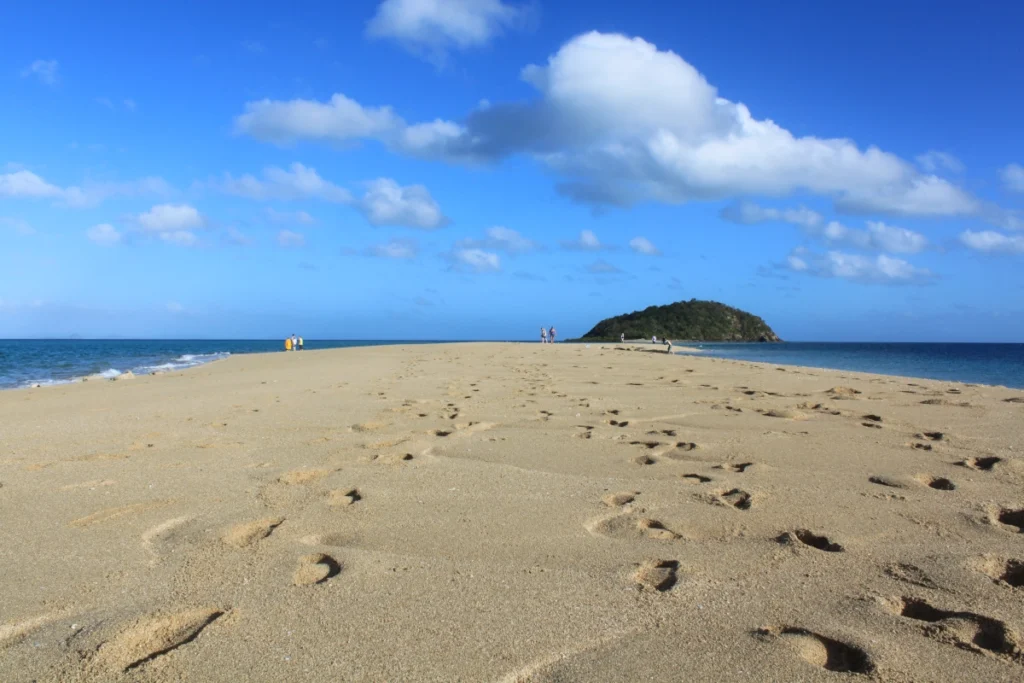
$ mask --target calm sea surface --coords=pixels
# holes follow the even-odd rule
[[[705,355],[750,361],[847,370],[1024,388],[1024,344],[856,343],[828,343],[728,344],[708,343],[701,346]],[[127,370],[137,373],[188,368],[239,353],[280,352],[283,342],[273,340],[0,340],[0,389],[69,382],[84,377],[98,375],[112,377]],[[307,350],[361,346],[432,342],[307,340]]]
[[[724,358],[779,364],[858,371],[874,373],[1024,388],[1024,344],[916,343],[816,343],[788,342],[775,344],[739,343],[706,343],[701,346],[704,354]]]
[[[95,375],[114,377],[125,371],[141,373],[182,369],[192,367],[240,353],[279,352],[283,347],[283,340],[8,340],[0,340],[0,389],[64,383]],[[346,347],[431,342],[305,340],[305,350]]]

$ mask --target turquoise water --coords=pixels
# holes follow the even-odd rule
[[[0,340],[0,389],[64,383],[99,374],[110,378],[129,370],[136,374],[189,368],[240,353],[281,352],[284,340]],[[410,343],[431,343],[427,342],[327,340],[305,340],[305,350]]]
[[[1000,385],[1024,389],[1024,344],[916,343],[825,343],[787,342],[766,344],[750,343],[706,343],[701,346],[703,354],[723,358],[810,367],[826,368],[981,384]]]

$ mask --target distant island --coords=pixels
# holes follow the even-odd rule
[[[692,299],[661,306],[652,306],[643,310],[602,320],[577,341],[618,341],[623,333],[627,339],[649,339],[655,335],[660,339],[666,338],[675,341],[750,341],[777,342],[782,341],[762,318],[718,302]]]

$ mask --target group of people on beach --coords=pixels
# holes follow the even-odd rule
[[[298,337],[293,333],[290,337],[286,337],[284,344],[284,351],[299,351],[304,349],[304,341],[302,337]]]
[[[662,342],[666,347],[666,353],[672,353],[672,342],[667,338],[662,340]],[[653,335],[651,342],[653,344],[658,344],[658,339],[656,335]],[[620,342],[625,343],[626,339],[624,333],[620,333]]]
[[[540,332],[541,336],[541,343],[556,343],[556,330],[553,325],[549,330],[543,327],[542,326]]]

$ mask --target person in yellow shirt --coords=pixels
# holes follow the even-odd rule
[[[291,337],[287,337],[285,340],[284,347],[285,351],[291,351],[292,349],[292,342]]]
[[[300,336],[297,341],[297,350],[303,350],[304,348],[304,341],[302,337]]]

